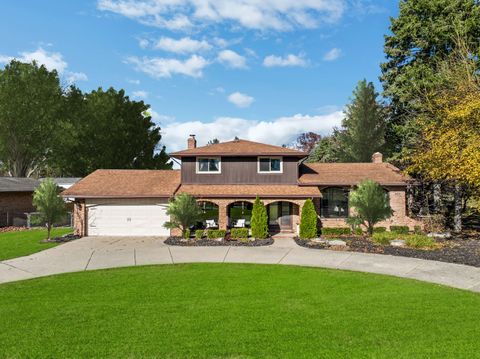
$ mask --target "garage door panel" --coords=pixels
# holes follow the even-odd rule
[[[165,236],[169,235],[169,230],[163,227],[164,223],[170,219],[166,213],[167,206],[163,204],[153,205],[109,204],[100,204],[89,207],[88,215],[89,229],[89,235],[139,236]]]

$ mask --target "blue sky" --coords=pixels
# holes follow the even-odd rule
[[[77,1],[55,0],[2,0],[0,15],[0,67],[13,57],[29,61],[33,59],[59,71],[65,84],[73,81],[86,92],[99,87],[124,88],[129,96],[150,103],[155,121],[162,127],[164,144],[169,152],[185,148],[187,134],[195,133],[201,145],[214,137],[224,141],[236,136],[280,145],[291,143],[300,132],[311,131],[326,134],[342,120],[341,108],[348,102],[356,82],[363,78],[374,81],[379,91],[379,65],[383,60],[383,35],[388,32],[389,17],[397,14],[397,2],[389,0],[116,0],[87,0]]]

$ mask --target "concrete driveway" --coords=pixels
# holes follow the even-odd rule
[[[414,279],[480,292],[480,268],[462,265],[402,257],[384,255],[309,249],[297,246],[291,239],[277,239],[274,245],[265,247],[189,247],[167,246],[163,242],[166,238],[152,237],[86,237],[32,255],[0,262],[0,283],[8,282],[62,273],[137,265],[203,262],[230,263],[250,263],[296,265],[339,269],[384,274]]]

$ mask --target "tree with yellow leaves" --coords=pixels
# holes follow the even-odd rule
[[[427,179],[434,181],[447,181],[455,184],[456,191],[460,191],[462,186],[467,186],[475,189],[478,198],[480,185],[480,77],[476,70],[478,66],[476,57],[459,41],[458,49],[441,65],[442,84],[435,90],[425,94],[424,99],[426,111],[417,119],[422,129],[422,140],[410,158],[411,164],[407,171],[414,173],[419,173]],[[455,204],[455,230],[461,230],[461,202]]]

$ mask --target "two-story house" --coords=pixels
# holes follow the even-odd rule
[[[267,207],[271,231],[297,232],[302,206],[308,198],[313,199],[322,227],[343,227],[351,210],[348,203],[348,191],[363,179],[372,179],[381,184],[389,196],[394,216],[382,225],[387,226],[391,224],[412,226],[417,223],[406,215],[406,187],[409,179],[393,166],[382,161],[382,156],[379,152],[372,156],[372,163],[303,163],[308,154],[297,150],[244,140],[235,140],[197,148],[195,136],[188,138],[188,149],[171,153],[171,157],[181,160],[181,170],[97,170],[63,193],[65,197],[75,198],[74,214],[75,232],[81,235],[98,235],[159,236],[171,234],[162,225],[169,220],[166,210],[169,199],[180,193],[188,193],[196,198],[204,215],[197,227],[205,227],[207,222],[223,229],[241,226],[249,226],[254,198],[258,195]]]

